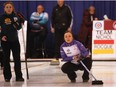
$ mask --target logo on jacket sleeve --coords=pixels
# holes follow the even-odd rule
[[[17,17],[14,17],[14,22],[15,22],[19,19]]]

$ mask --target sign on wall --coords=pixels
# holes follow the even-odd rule
[[[116,25],[115,21],[94,21],[93,24],[92,40],[92,58],[94,59],[107,60],[111,59],[109,60],[115,59],[116,61],[116,36],[115,23]]]

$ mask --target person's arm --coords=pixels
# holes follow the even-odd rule
[[[43,15],[42,18],[39,19],[39,23],[42,24],[46,24],[48,21],[48,13],[45,12],[41,14]]]
[[[55,32],[54,25],[55,21],[55,17],[56,13],[55,12],[55,8],[53,8],[51,19],[51,32],[54,33]]]
[[[64,61],[72,61],[73,59],[73,57],[67,57],[63,49],[62,44],[60,48],[60,53],[63,60]]]
[[[2,22],[2,16],[0,14],[0,34],[1,32],[2,27],[1,29]]]
[[[36,12],[33,12],[30,17],[30,21],[32,22],[35,21],[39,21],[38,17]]]
[[[83,17],[83,21],[86,26],[92,26],[92,22],[89,18],[89,11],[88,10],[84,10]]]
[[[81,52],[81,56],[86,57],[90,54],[89,53],[82,43],[78,41],[77,42],[78,47]]]
[[[2,16],[0,16],[0,29],[1,33],[0,31],[1,35],[0,36],[2,41],[7,41],[7,38],[5,32],[6,34],[6,30],[4,29],[2,29],[2,22],[4,17]]]
[[[55,12],[55,8],[53,8],[51,19],[51,27],[54,28],[55,18],[55,14],[56,16]]]
[[[20,22],[24,24],[25,19],[23,14],[19,12],[16,13],[19,18],[20,18]]]
[[[21,21],[22,23],[21,18],[16,14],[18,13],[14,13],[13,16],[17,18],[17,20],[15,20],[12,18],[11,17],[13,27],[17,30],[20,30],[22,28]]]
[[[69,21],[68,19],[69,23],[69,26],[68,31],[71,31],[73,23],[73,14],[71,9],[68,5],[68,12],[67,10],[68,14],[67,12],[68,17]]]

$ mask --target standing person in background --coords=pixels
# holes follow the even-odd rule
[[[57,2],[57,6],[54,7],[52,12],[51,23],[51,32],[55,34],[55,53],[54,58],[56,58],[57,62],[60,56],[60,46],[64,41],[63,36],[64,38],[64,34],[67,30],[70,31],[71,31],[72,27],[73,19],[72,13],[70,7],[65,4],[64,1],[65,0],[58,0]]]
[[[81,63],[79,63],[80,58],[82,57],[84,60],[82,60],[85,65],[86,65],[89,70],[91,69],[91,63],[87,63],[90,61],[88,61],[90,58],[88,56],[89,53],[82,43],[81,43],[78,41],[74,40],[73,36],[71,32],[67,31],[66,33],[65,31],[64,38],[65,42],[61,45],[60,50],[61,56],[66,63],[63,64],[61,68],[62,71],[67,74],[68,78],[72,81],[70,82],[76,82],[76,78],[77,76],[75,72],[75,71],[80,70],[84,70],[84,72],[82,76],[83,82],[88,82],[89,78],[89,74],[85,68],[83,67]]]
[[[5,2],[4,5],[4,14],[2,14],[0,18],[1,34],[1,45],[3,49],[4,58],[3,59],[3,66],[4,66],[3,70],[4,78],[6,82],[10,82],[10,80],[12,76],[10,62],[10,51],[12,50],[13,57],[14,63],[14,69],[16,77],[16,81],[24,81],[23,77],[22,76],[21,68],[20,53],[20,46],[18,37],[18,33],[17,30],[21,29],[21,20],[22,20],[17,14],[15,11],[15,10],[14,6],[12,2]]]
[[[37,8],[37,12],[33,12],[31,15],[30,19],[31,25],[30,23],[31,28],[30,33],[30,38],[28,39],[30,39],[29,43],[30,43],[29,47],[30,45],[30,50],[31,58],[36,58],[41,56],[38,56],[42,54],[42,45],[44,44],[44,40],[46,39],[48,29],[47,28],[48,17],[48,13],[44,11],[44,7],[42,5],[38,5]],[[38,50],[40,52],[37,52],[37,48]],[[38,36],[39,40],[37,38]],[[35,38],[37,40],[35,41]],[[34,43],[36,42],[37,42],[38,43]],[[39,46],[36,46],[37,45]]]
[[[91,53],[92,47],[91,49],[92,45],[92,28],[93,20],[97,20],[96,16],[95,15],[95,7],[94,6],[90,6],[89,9],[84,10],[83,15],[82,23],[79,31],[77,39],[82,43],[83,43],[83,44]]]

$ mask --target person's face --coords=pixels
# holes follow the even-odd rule
[[[95,8],[92,6],[90,6],[89,10],[90,14],[94,14],[95,12]]]
[[[11,14],[14,10],[14,7],[10,4],[6,4],[4,8],[4,10],[7,14]]]
[[[42,13],[44,10],[43,6],[39,5],[37,8],[37,12],[39,13]]]
[[[64,3],[64,0],[58,0],[57,2],[60,7],[62,7]]]
[[[71,33],[69,32],[64,34],[64,38],[65,42],[70,43],[73,41],[73,37]]]

